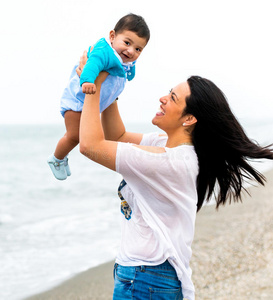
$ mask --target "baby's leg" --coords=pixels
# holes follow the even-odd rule
[[[66,129],[67,131],[63,137],[60,140],[57,145],[54,155],[57,159],[64,159],[64,158],[74,147],[78,145],[79,141],[79,132],[80,122],[81,112],[76,112],[69,110],[70,111],[66,111],[64,116]]]

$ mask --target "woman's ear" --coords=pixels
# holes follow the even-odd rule
[[[195,124],[196,122],[197,124],[197,119],[192,115],[187,115],[185,118],[184,123],[183,121],[183,126],[190,126]]]
[[[114,41],[115,37],[115,30],[111,30],[109,34],[109,39],[111,43]]]

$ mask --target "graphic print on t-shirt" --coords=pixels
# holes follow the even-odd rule
[[[124,215],[127,220],[130,220],[131,218],[132,211],[130,206],[129,205],[123,197],[121,193],[122,188],[127,184],[125,180],[123,179],[120,184],[118,189],[118,193],[119,197],[121,200],[121,211]]]

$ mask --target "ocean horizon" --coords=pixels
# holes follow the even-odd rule
[[[117,195],[117,187],[122,179],[120,175],[93,162],[81,155],[77,147],[69,154],[69,161],[72,174],[66,181],[59,181],[54,178],[46,161],[49,155],[53,153],[58,140],[65,133],[64,124],[32,124],[0,125],[0,136],[1,140],[0,157],[0,242],[0,300],[19,300],[50,288],[82,271],[114,259],[118,250],[120,234],[119,220],[120,214],[119,199]],[[269,119],[259,123],[254,120],[244,120],[243,125],[250,138],[256,140],[262,145],[273,143],[273,121]],[[150,132],[158,129],[150,124],[132,123],[127,126],[128,131]],[[272,162],[264,161],[253,163],[262,173],[273,168]]]

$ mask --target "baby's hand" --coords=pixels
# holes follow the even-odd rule
[[[96,85],[92,83],[90,83],[86,82],[82,84],[82,92],[86,94],[95,94],[96,92]]]

